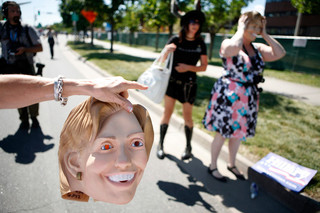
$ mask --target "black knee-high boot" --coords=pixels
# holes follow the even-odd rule
[[[192,156],[191,149],[192,151],[191,142],[193,130],[193,127],[189,128],[191,127],[185,126],[186,143],[186,148],[183,154],[182,155],[181,159],[184,160],[191,158]]]
[[[159,159],[163,159],[164,158],[165,154],[163,150],[163,145],[165,136],[168,128],[168,124],[161,124],[160,127],[160,139],[157,152],[157,156]]]

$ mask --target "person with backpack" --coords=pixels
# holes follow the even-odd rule
[[[0,39],[2,52],[1,53],[1,57],[0,74],[18,74],[35,75],[34,63],[33,58],[36,53],[43,50],[40,38],[36,31],[33,27],[21,23],[21,12],[19,4],[13,1],[7,1],[2,4],[2,11],[3,15],[6,20],[0,22]],[[32,121],[32,128],[39,128],[39,123],[37,119],[39,112],[39,104],[35,104],[33,105],[18,109],[20,117],[21,123],[20,128],[25,129],[29,129],[30,126],[29,121],[29,115]]]

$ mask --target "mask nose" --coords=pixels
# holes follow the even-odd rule
[[[125,147],[125,145],[123,145],[119,150],[117,158],[116,164],[115,166],[123,170],[124,169],[129,168],[127,167],[131,166],[131,158],[129,152]]]

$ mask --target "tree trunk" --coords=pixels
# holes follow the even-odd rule
[[[134,33],[133,31],[130,31],[129,41],[129,45],[132,46],[133,45]]]
[[[301,19],[302,15],[299,11],[298,14],[295,27],[294,36],[299,36],[300,27],[301,23]]]
[[[208,59],[210,60],[212,59],[213,51],[213,47],[214,45],[215,33],[216,35],[215,31],[210,31],[210,41],[209,50]]]
[[[114,34],[114,21],[112,18],[111,23],[111,39],[110,43],[111,41],[110,49],[110,53],[113,53],[113,48]]]
[[[155,48],[157,52],[158,50],[159,42],[159,38],[160,26],[157,26],[156,40],[155,45],[156,45]]]
[[[171,38],[173,34],[173,25],[169,25],[169,38]]]
[[[93,23],[91,23],[91,27],[90,25],[91,29],[90,28],[91,33],[91,46],[95,45],[93,44],[94,32],[93,27]],[[86,35],[85,34],[85,36],[86,36]]]

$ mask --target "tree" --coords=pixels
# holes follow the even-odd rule
[[[171,15],[170,8],[170,1],[166,0],[144,0],[143,9],[145,16],[146,20],[146,24],[152,27],[156,27],[156,40],[155,44],[156,52],[158,49],[160,28],[163,27],[168,26],[172,30],[173,27],[172,27],[176,20],[176,19],[172,13]],[[172,31],[171,32],[172,35]]]
[[[96,26],[101,26],[103,21],[103,16],[102,14],[104,13],[103,8],[104,4],[103,0],[85,0],[84,3],[84,9],[88,11],[93,11],[97,13],[97,15],[96,20],[92,23],[90,24],[91,32],[91,45],[93,45],[93,40],[94,34],[93,27]]]
[[[116,23],[117,23],[116,20],[119,20],[121,16],[120,14],[122,9],[121,8],[121,7],[119,6],[124,5],[124,0],[113,0],[109,3],[111,4],[105,5],[103,6],[104,14],[104,19],[108,21],[111,25],[111,42],[110,53],[114,52],[113,51],[114,32]]]
[[[298,36],[301,22],[301,18],[303,13],[315,14],[319,14],[320,8],[320,1],[318,0],[314,1],[308,0],[291,0],[292,5],[298,10],[298,15],[295,28],[294,36]]]
[[[292,5],[301,13],[318,14],[320,13],[320,1],[318,0],[291,0]]]
[[[85,35],[88,27],[91,26],[91,43],[93,46],[93,26],[101,26],[103,19],[103,9],[102,11],[103,5],[104,5],[103,0],[62,0],[60,6],[60,13],[63,20],[63,22],[67,27],[71,27],[73,23],[72,22],[72,14],[75,13],[79,16],[79,19],[76,24],[76,29],[81,30],[79,31],[84,31],[84,37]],[[83,9],[87,10],[91,10],[96,12],[99,14],[98,15],[94,24],[89,25],[91,24],[81,15],[81,10],[84,10]]]
[[[67,27],[71,27],[73,26],[72,15],[74,13],[78,15],[79,16],[79,20],[76,23],[76,29],[81,30],[87,30],[85,29],[89,26],[88,23],[83,16],[80,15],[80,11],[83,9],[84,5],[84,4],[82,1],[78,0],[62,0],[60,4],[60,10],[59,8],[60,14],[63,20],[63,24]]]
[[[241,8],[247,6],[249,2],[253,1],[251,0],[206,0],[201,4],[202,6],[202,10],[205,14],[206,16],[206,20],[205,27],[208,31],[210,34],[210,41],[208,57],[210,60],[212,57],[212,53],[214,41],[216,33],[218,33],[220,29],[224,28],[227,24],[229,24],[240,17],[241,13]]]
[[[144,14],[142,10],[140,5],[141,5],[139,1],[130,1],[125,3],[125,7],[124,14],[122,18],[122,21],[117,25],[121,28],[125,30],[129,30],[130,34],[129,40],[129,44],[132,45],[133,36],[134,32],[137,32],[143,23],[144,18]]]

